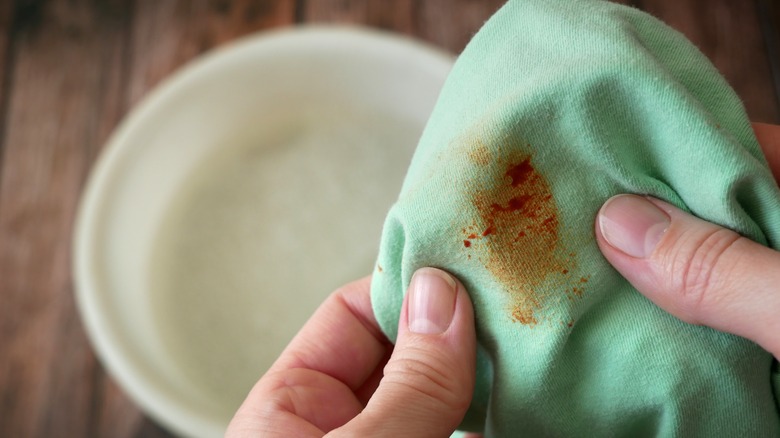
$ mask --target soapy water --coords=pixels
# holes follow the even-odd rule
[[[338,108],[329,110],[318,109],[275,121],[263,121],[270,127],[260,136],[254,134],[220,148],[193,173],[175,198],[159,231],[152,261],[152,297],[154,320],[170,359],[186,380],[228,420],[254,384],[325,297],[341,284],[369,274],[374,264],[384,215],[395,200],[422,127],[417,122],[371,110]]]

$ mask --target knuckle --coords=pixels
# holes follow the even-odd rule
[[[733,268],[735,260],[733,252],[735,245],[742,237],[733,231],[718,227],[713,227],[705,232],[699,231],[695,233],[684,234],[668,249],[663,261],[666,268],[667,289],[676,294],[683,313],[683,319],[691,323],[697,323],[697,314],[710,301],[716,299],[723,282]]]
[[[399,357],[391,359],[386,365],[384,380],[406,391],[416,394],[422,398],[443,404],[447,409],[467,409],[470,398],[463,395],[468,389],[464,387],[462,379],[452,375],[452,365],[442,358],[436,356],[422,347],[410,347]]]

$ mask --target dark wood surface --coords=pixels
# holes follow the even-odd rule
[[[105,372],[92,353],[75,308],[71,272],[71,233],[77,202],[87,174],[106,139],[126,112],[162,79],[191,58],[242,35],[303,22],[354,23],[410,35],[457,54],[503,0],[137,0],[0,0],[0,437],[169,436],[167,432],[145,417]],[[778,98],[780,87],[780,8],[774,0],[621,0],[652,13],[687,35],[717,66],[743,99],[752,120],[780,123]]]

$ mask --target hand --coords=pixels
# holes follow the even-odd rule
[[[618,195],[605,202],[596,221],[596,237],[601,250],[609,262],[637,289],[662,308],[686,322],[704,325],[747,338],[759,344],[776,358],[780,358],[780,253],[758,244],[734,232],[706,222],[690,215],[660,200],[632,195]],[[754,124],[754,129],[776,179],[780,178],[780,126],[761,124]]]
[[[370,302],[369,277],[352,283],[334,292],[315,313],[268,371],[253,388],[229,425],[226,437],[273,436],[320,437],[327,433],[333,436],[414,437],[445,437],[450,435],[460,423],[471,401],[475,377],[476,344],[472,305],[464,288],[455,278],[440,270],[425,267],[415,273],[403,304],[395,347],[384,337],[374,317]]]

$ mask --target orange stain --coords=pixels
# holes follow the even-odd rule
[[[559,238],[559,212],[548,181],[537,169],[530,154],[517,151],[501,155],[494,161],[483,143],[479,142],[476,151],[471,151],[469,159],[488,173],[485,184],[473,186],[470,196],[477,215],[472,224],[460,230],[469,240],[463,240],[465,248],[471,247],[471,240],[485,240],[482,244],[474,248],[485,267],[503,286],[511,298],[510,316],[513,320],[527,326],[536,326],[542,317],[540,311],[550,299],[553,292],[572,300],[571,293],[579,297],[583,292],[583,288],[572,288],[571,281],[566,275],[573,266],[575,254],[563,248]]]

